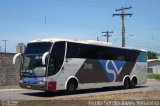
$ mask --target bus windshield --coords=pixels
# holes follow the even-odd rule
[[[44,54],[46,52],[50,50],[52,43],[48,42],[37,42],[39,43],[35,42],[37,43],[30,43],[28,44],[24,54]]]
[[[46,52],[50,51],[51,45],[51,43],[45,42],[41,43],[30,43],[28,44],[25,52],[23,56],[22,62],[21,73],[22,76],[31,77],[44,77],[46,74],[46,66],[44,65],[42,65],[42,55]]]

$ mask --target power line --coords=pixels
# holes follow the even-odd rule
[[[122,47],[125,47],[125,32],[124,19],[125,16],[130,16],[130,17],[134,14],[130,13],[125,14],[124,11],[124,10],[133,8],[131,6],[129,7],[124,7],[126,8],[123,7],[119,9],[116,9],[116,11],[121,11],[121,14],[113,14],[113,18],[115,16],[121,16],[122,20]]]
[[[101,32],[103,33],[107,33],[105,35],[101,35],[107,38],[107,42],[109,42],[109,37],[113,36],[108,34],[111,33],[115,33],[112,31],[107,31],[105,32]]]
[[[147,50],[160,51],[159,46],[160,48],[160,46],[152,44],[153,43],[142,42],[136,41],[138,40],[131,39],[131,42],[130,40],[126,40],[127,44],[129,44],[131,46],[135,46],[137,48],[143,48]],[[120,42],[119,45],[121,44]],[[153,45],[154,45],[154,46],[153,47]]]
[[[129,43],[130,45],[135,46],[137,47],[135,48],[139,48],[142,49],[139,47],[142,47],[147,50],[154,51],[158,51],[159,53],[160,49],[147,47],[135,44]]]
[[[137,43],[141,45],[151,46],[151,47],[155,47],[159,48],[160,46],[159,44],[147,42],[134,40],[135,39],[130,39],[129,42]],[[127,41],[128,43],[128,40]],[[153,46],[153,45],[154,45],[155,46]]]
[[[132,45],[145,48],[154,50],[160,50],[160,49],[158,49],[158,48],[153,46],[149,46],[137,43],[133,42],[127,41],[130,45]]]

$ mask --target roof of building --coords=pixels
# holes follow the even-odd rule
[[[148,59],[147,61],[149,62],[160,61],[160,59]]]

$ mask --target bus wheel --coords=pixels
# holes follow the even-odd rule
[[[45,94],[52,94],[54,92],[50,91],[45,91],[44,90]]]
[[[136,77],[134,77],[131,82],[131,88],[135,88],[136,84],[137,84],[137,80]]]
[[[73,80],[72,80],[68,82],[67,89],[67,93],[71,94],[74,93],[75,93],[77,86],[76,87],[76,82]]]
[[[128,78],[126,78],[124,82],[123,88],[126,89],[130,88],[130,79]]]

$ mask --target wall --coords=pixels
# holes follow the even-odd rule
[[[0,86],[3,86],[14,85],[18,84],[19,72],[20,67],[19,62],[20,64],[20,60],[19,58],[17,62],[16,65],[14,65],[12,64],[13,56],[16,54],[12,53],[1,53],[0,51]]]
[[[149,73],[160,74],[160,61],[158,60],[154,60],[156,61],[152,61],[148,62],[148,69]]]

